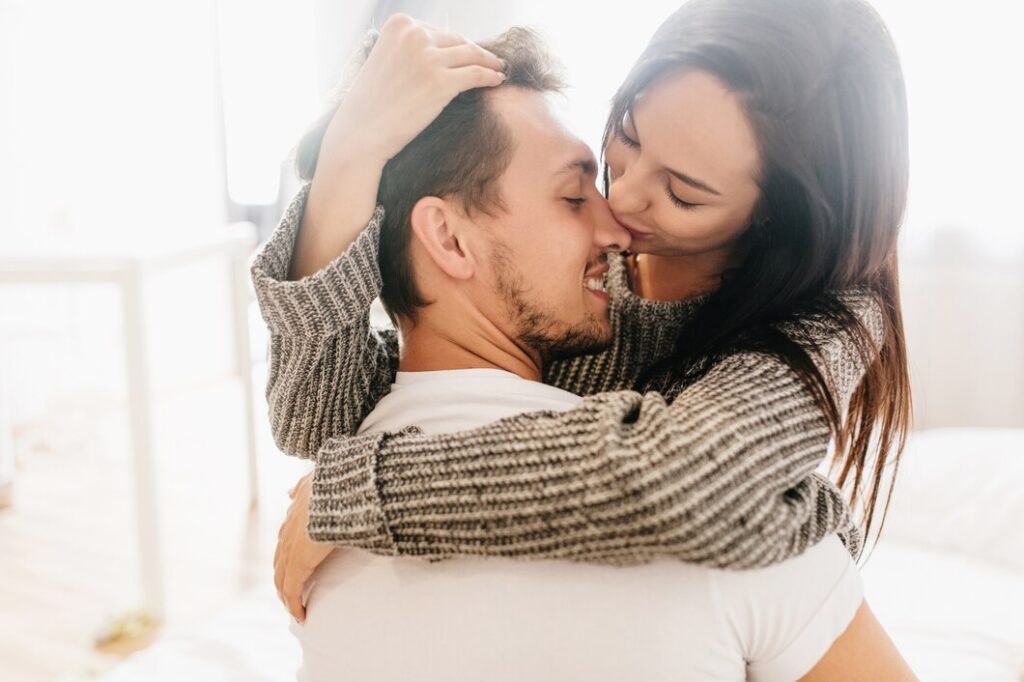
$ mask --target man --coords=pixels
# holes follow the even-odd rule
[[[369,302],[361,277],[374,281],[374,264],[380,263],[381,299],[401,333],[403,347],[395,383],[358,428],[363,433],[394,431],[413,424],[428,433],[463,430],[528,411],[571,409],[581,398],[540,382],[544,363],[554,357],[599,348],[611,338],[603,254],[628,247],[628,233],[615,222],[595,186],[597,165],[590,150],[563,124],[549,95],[560,87],[538,42],[529,32],[513,30],[488,47],[507,62],[507,84],[462,94],[384,168],[379,198],[384,210],[340,257],[309,277],[286,282],[298,223],[311,186],[302,190],[253,268],[263,312],[276,334],[319,321],[297,319],[287,296],[316,300],[325,317],[336,316],[340,329],[317,337],[317,345],[358,343],[366,310],[331,309],[334,300]],[[862,601],[859,574],[837,537],[831,536],[798,558],[755,571],[729,572],[664,560],[627,568],[558,561],[534,562],[463,559],[432,563],[314,545],[307,536],[308,477],[297,487],[275,560],[279,591],[285,592],[292,612],[306,618],[292,627],[305,656],[299,679],[560,679],[743,679],[750,673],[768,679],[790,679],[809,670],[843,631]],[[474,467],[487,463],[465,462],[466,485],[471,488]],[[415,490],[397,503],[416,505]],[[317,569],[295,604],[307,574]]]

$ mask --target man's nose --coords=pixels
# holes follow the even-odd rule
[[[631,243],[630,233],[618,222],[606,201],[602,201],[595,217],[595,226],[594,245],[600,252],[620,252],[628,249]]]

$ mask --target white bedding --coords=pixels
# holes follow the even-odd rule
[[[883,537],[863,569],[866,595],[872,608],[919,677],[924,681],[989,682],[1021,682],[1024,678],[1024,430],[938,430],[915,433],[900,474]],[[289,617],[277,599],[272,584],[238,600],[200,629],[167,636],[97,679],[107,682],[253,682],[294,680],[300,652],[288,629]]]
[[[915,433],[905,453],[882,539],[862,570],[868,602],[921,680],[972,682],[1018,682],[1024,679],[1024,429],[937,429]]]
[[[868,603],[918,677],[929,682],[1018,682],[1024,669],[1024,580],[1020,574],[965,556],[896,543],[880,543],[862,571]]]

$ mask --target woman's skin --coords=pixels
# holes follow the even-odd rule
[[[759,191],[756,179],[760,162],[754,133],[735,96],[711,75],[697,71],[676,71],[659,78],[636,100],[633,110],[625,116],[620,130],[604,149],[611,182],[608,199],[612,212],[632,234],[631,288],[644,299],[666,301],[683,300],[707,293],[718,286],[720,274],[736,261],[735,242],[748,225]]]
[[[459,36],[401,15],[392,15],[382,27],[378,41],[351,84],[326,131],[301,224],[290,275],[296,280],[319,271],[352,243],[371,218],[384,165],[430,124],[459,92],[473,88],[499,85],[504,79],[500,58]],[[375,124],[368,129],[361,125],[371,113]]]
[[[638,295],[651,300],[676,301],[700,296],[717,287],[724,270],[743,256],[735,251],[738,237],[750,226],[750,218],[760,194],[757,182],[760,160],[755,134],[736,96],[714,77],[704,72],[675,70],[658,77],[635,102],[620,131],[604,150],[610,173],[609,205],[616,218],[631,231],[630,286]],[[414,138],[460,89],[500,84],[493,70],[500,67],[495,57],[477,46],[408,17],[394,16],[384,26],[377,44],[330,125],[323,142],[291,268],[294,280],[317,271],[344,251],[370,219],[383,163]],[[846,630],[803,680],[912,680],[917,679],[864,601]],[[307,578],[334,547],[311,541],[306,533],[311,473],[290,490],[293,501],[281,530],[274,574],[279,593],[296,619],[304,619],[300,595]],[[409,64],[421,65],[418,77],[445,84],[446,90],[388,87],[386,96],[366,84],[396,81]],[[375,138],[359,121],[379,121],[399,110],[387,140]],[[408,112],[432,111],[412,120]],[[378,134],[385,126],[373,125]]]

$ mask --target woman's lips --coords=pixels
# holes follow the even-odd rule
[[[628,226],[624,225],[622,226],[630,233],[632,240],[644,240],[649,238],[651,234],[640,232]]]
[[[651,238],[651,234],[634,228],[634,227],[615,216],[615,218],[619,225],[628,232],[633,240],[643,240]]]

